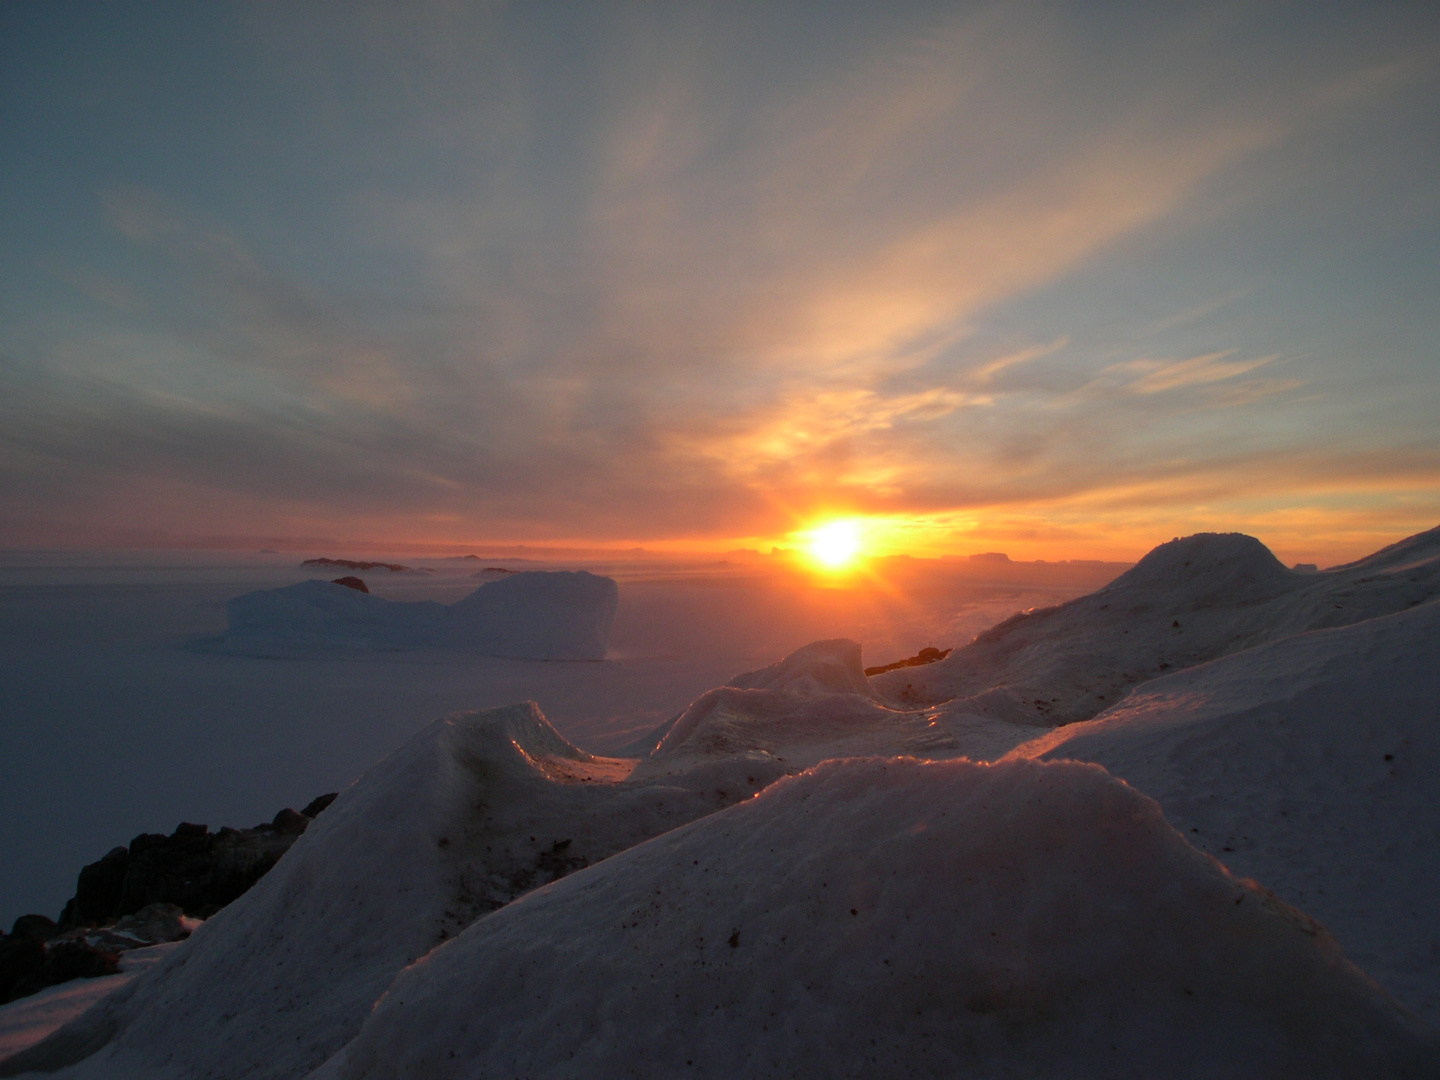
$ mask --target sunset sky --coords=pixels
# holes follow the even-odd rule
[[[830,517],[858,518],[873,551],[1131,559],[1172,536],[1210,529],[1252,532],[1289,560],[1336,562],[1440,523],[1440,11],[1432,5],[399,4],[6,4],[0,24],[0,546],[306,542],[315,537],[380,548],[513,542],[720,550],[785,542]]]

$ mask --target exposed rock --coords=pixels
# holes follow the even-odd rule
[[[316,817],[330,805],[337,798],[338,793],[333,792],[316,797],[299,812],[307,817],[312,819]]]
[[[352,576],[346,576],[334,580],[330,583],[347,587],[368,594],[370,590],[362,579]]]
[[[46,959],[43,986],[55,985],[76,978],[90,978],[119,973],[118,952],[99,949],[85,942],[59,940],[46,947]]]
[[[13,938],[19,938],[43,942],[55,937],[59,934],[60,930],[57,924],[46,916],[35,914],[26,914],[17,918],[9,935]]]
[[[33,984],[37,990],[44,983],[38,983],[45,965],[46,951],[43,943],[29,938],[7,936],[0,939],[0,1003],[7,1002],[32,991],[18,989]]]
[[[76,894],[67,904],[58,922],[61,930],[106,926],[155,905],[173,905],[180,915],[206,918],[244,893],[277,862],[308,825],[336,796],[332,793],[313,800],[302,813],[286,807],[270,822],[247,829],[224,828],[213,834],[205,824],[181,822],[172,835],[140,834],[126,847],[113,848],[104,858],[80,870]]]
[[[290,808],[285,808],[277,813],[271,824],[279,833],[297,836],[305,831],[310,821],[308,817]]]
[[[416,569],[400,564],[394,564],[381,562],[361,561],[320,557],[304,560],[300,566],[316,566],[335,567],[352,570],[367,571],[377,569],[382,569],[394,572],[410,572]]]
[[[80,977],[95,977],[118,973],[118,952],[99,949],[83,941],[60,939],[47,944],[32,938],[13,936],[0,938],[0,1004],[35,993],[44,988]]]
[[[122,953],[129,950],[188,938],[202,920],[187,917],[179,906],[167,903],[149,904],[137,913],[123,917],[110,927],[98,928],[80,928],[66,932],[60,937],[59,942],[78,942],[106,953]]]
[[[75,897],[68,903],[59,920],[61,928],[78,925],[93,925],[118,916],[121,896],[129,863],[129,852],[125,846],[114,847],[101,860],[86,866],[80,871]]]
[[[118,934],[129,934],[149,945],[184,939],[191,932],[186,925],[183,911],[177,905],[162,903],[147,905],[137,913],[119,919],[112,930]]]
[[[286,807],[273,820],[250,829],[223,828],[213,835],[206,824],[181,822],[172,835],[143,834],[79,871],[76,895],[67,903],[58,923],[36,913],[18,917],[10,935],[0,935],[0,1004],[74,978],[115,974],[118,955],[128,950],[187,938],[198,923],[241,895],[272,868],[314,818],[333,802],[338,793],[329,793],[312,800],[301,813]]]
[[[920,666],[944,659],[952,650],[948,648],[943,650],[933,647],[927,647],[922,649],[914,656],[884,665],[865,668],[864,672],[867,677],[902,668]]]

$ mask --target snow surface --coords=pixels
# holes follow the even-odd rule
[[[1432,601],[1407,612],[1290,638],[1149,683],[1093,721],[1061,728],[1014,751],[1016,757],[1094,761],[1159,801],[1169,821],[1201,848],[1320,919],[1339,939],[1350,957],[1417,1014],[1440,1026],[1440,839],[1440,602]]]
[[[737,676],[726,685],[704,694],[668,727],[637,773],[643,775],[693,767],[696,762],[744,752],[783,763],[789,772],[834,757],[900,753],[936,758],[998,756],[1033,735],[1033,728],[961,717],[941,719],[938,711],[895,708],[878,700],[863,672],[860,644],[844,639],[814,642],[769,667]]]
[[[171,942],[126,951],[119,957],[120,974],[75,980],[45,989],[34,994],[0,1006],[0,1061],[40,1041],[62,1025],[82,1014],[93,1005],[164,959],[180,942]]]
[[[1173,832],[1154,803],[1091,765],[1010,762],[994,766],[873,759],[830,762],[735,806],[523,897],[409,968],[390,988],[351,1045],[311,1080],[384,1078],[777,1076],[1294,1077],[1435,1075],[1440,1044],[1377,991],[1318,926],[1251,883],[1237,880]]]
[[[0,927],[31,910],[55,917],[74,890],[77,869],[142,832],[171,832],[179,820],[244,827],[348,784],[438,716],[535,699],[558,730],[587,750],[612,753],[674,717],[704,692],[819,637],[864,640],[870,663],[910,655],[923,645],[961,641],[1019,609],[1077,595],[1124,568],[1011,565],[996,582],[954,561],[895,560],[840,587],[763,559],[705,564],[669,560],[587,565],[620,582],[620,601],[605,663],[560,663],[485,657],[468,650],[317,650],[282,660],[196,651],[187,642],[224,633],[229,598],[307,579],[293,556],[168,552],[0,554]],[[425,575],[386,575],[369,581],[374,594],[394,600],[451,603],[474,591],[473,562],[432,560]]]
[[[565,741],[529,703],[437,721],[345,791],[256,886],[204,924],[160,976],[125,988],[21,1059],[0,1064],[0,1076],[19,1068],[54,1067],[81,1061],[71,1076],[169,1075],[167,1062],[183,1062],[180,1074],[226,1078],[303,1075],[349,1039],[397,971],[478,918],[534,887],[752,794],[784,772],[782,766],[740,755],[692,774],[627,783],[635,762],[591,756]]]
[[[30,1061],[58,1067],[103,1042],[104,1050],[78,1065],[71,1076],[164,1075],[163,1062],[182,1059],[190,1070],[214,1077],[302,1076],[351,1037],[394,974],[436,945],[531,888],[750,796],[782,776],[838,754],[930,746],[934,756],[956,756],[961,743],[937,730],[924,712],[902,712],[883,706],[869,692],[858,644],[841,639],[809,645],[770,667],[734,677],[731,685],[705,695],[675,724],[661,749],[642,762],[591,756],[561,738],[532,703],[437,721],[341,795],[258,885],[206,923],[188,942],[183,968],[117,994],[52,1040],[33,1049]]]
[[[399,602],[325,580],[312,580],[285,587],[245,594],[228,601],[229,628],[223,637],[209,647],[222,652],[261,656],[289,656],[306,650],[363,647],[397,650],[425,648],[464,648],[487,655],[542,660],[603,660],[619,600],[616,581],[584,571],[526,571],[491,580],[449,606],[432,601]]]
[[[707,691],[650,737],[643,760],[594,757],[563,738],[532,703],[433,722],[346,791],[255,888],[204,925],[163,964],[1,1066],[0,1076],[39,1066],[76,1078],[443,1076],[552,1075],[1440,1076],[1433,1006],[1440,952],[1423,920],[1435,910],[1435,733],[1440,531],[1322,574],[1292,574],[1249,537],[1199,536],[1163,546],[1099,594],[1004,623],[937,664],[865,679],[856,642],[832,635]],[[1095,714],[1143,681],[1119,709],[1034,742],[1040,726]],[[1342,945],[1416,1012],[1412,1017],[1340,955]],[[1091,764],[1033,759],[1093,755],[1133,787]],[[1232,878],[1203,848],[1266,886]],[[1338,927],[1337,941],[1292,902]]]
[[[874,678],[873,685],[884,698],[902,704],[944,704],[944,712],[1050,726],[1088,719],[1117,702],[1131,687],[1162,675],[1308,630],[1348,624],[1403,610],[1440,595],[1440,528],[1418,535],[1358,562],[1316,574],[1288,571],[1257,539],[1239,534],[1199,534],[1160,545],[1130,570],[1099,591],[1061,605],[1016,616],[988,630],[935,665],[893,671]]]

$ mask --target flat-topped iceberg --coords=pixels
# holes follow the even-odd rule
[[[603,660],[618,601],[616,581],[582,571],[529,572],[513,574],[481,585],[473,593],[452,604],[393,601],[333,582],[313,580],[282,588],[248,593],[227,602],[228,630],[212,647],[219,651],[249,655],[285,655],[340,648],[410,649],[435,647],[467,649],[493,656],[549,660]]]

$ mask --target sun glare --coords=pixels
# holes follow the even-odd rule
[[[809,552],[816,561],[827,568],[838,569],[848,565],[860,554],[861,546],[859,528],[854,521],[836,520],[811,530]]]

